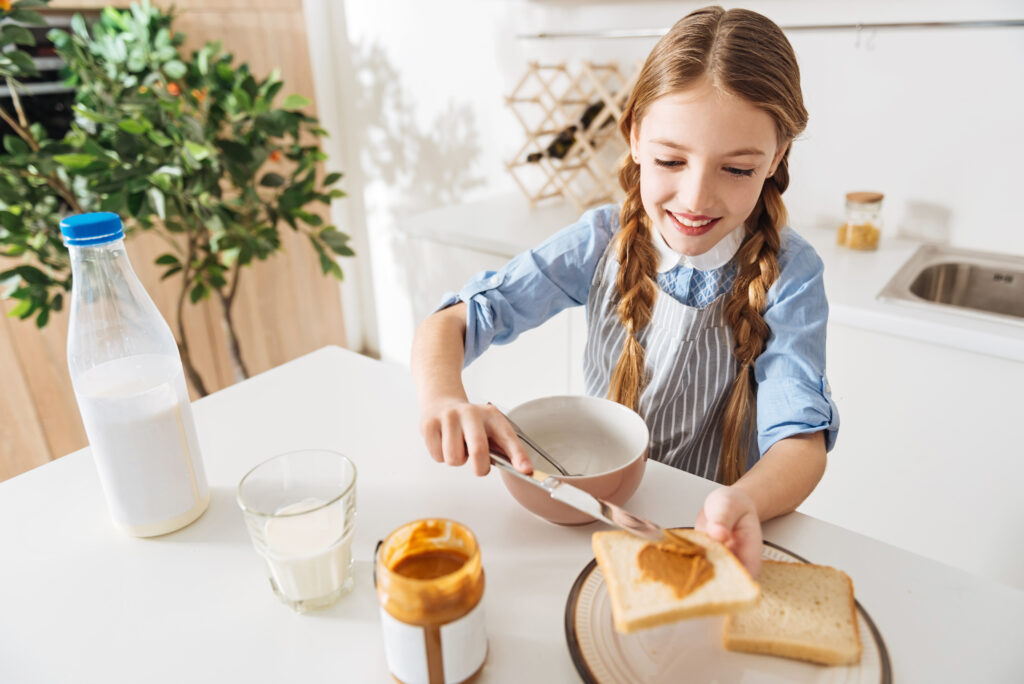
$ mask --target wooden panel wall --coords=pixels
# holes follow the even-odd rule
[[[67,311],[53,317],[46,329],[39,331],[32,322],[5,318],[0,323],[0,481],[75,450],[86,444],[66,365]],[[235,318],[244,358],[252,375],[328,344],[346,345],[338,282],[321,274],[318,261],[309,244],[286,227],[282,234],[283,252],[244,270],[235,305]],[[246,61],[257,75],[264,75],[278,67],[285,84],[282,94],[299,93],[315,101],[301,0],[178,0],[174,3],[180,14],[175,27],[187,35],[186,52],[210,40],[220,40],[239,62]],[[225,348],[219,303],[211,299],[196,306],[188,305],[184,324],[188,333],[194,359],[210,392],[233,384],[232,372]],[[168,248],[155,234],[140,234],[128,240],[129,255],[136,272],[166,318],[174,325],[178,280],[161,281],[153,260]],[[104,6],[96,1],[53,0],[51,9],[90,9]],[[4,302],[5,313],[14,303]]]

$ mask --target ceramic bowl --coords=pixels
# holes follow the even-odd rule
[[[624,504],[638,488],[645,469],[649,437],[647,426],[638,414],[622,405],[606,399],[586,396],[567,395],[540,398],[521,404],[508,412],[509,417],[528,435],[563,466],[572,476],[559,476],[556,468],[527,446],[526,450],[535,468],[553,475],[598,497],[619,505]],[[551,498],[545,491],[502,471],[501,476],[506,487],[515,499],[529,511],[551,522],[564,525],[579,525],[594,522],[593,518]]]

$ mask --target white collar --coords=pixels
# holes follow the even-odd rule
[[[744,227],[742,223],[723,238],[707,252],[693,256],[681,255],[670,247],[652,223],[651,228],[653,242],[658,254],[659,260],[657,269],[658,273],[665,273],[680,265],[685,265],[700,271],[708,271],[722,267],[734,256],[743,242],[744,232]]]

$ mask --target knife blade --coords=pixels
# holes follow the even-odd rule
[[[518,478],[546,491],[552,498],[605,523],[624,530],[636,536],[652,542],[671,541],[672,537],[655,523],[629,512],[617,505],[597,497],[573,485],[537,469],[530,475],[518,471],[510,462],[501,456],[491,452],[490,461],[493,465]]]

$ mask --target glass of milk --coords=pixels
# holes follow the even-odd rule
[[[356,505],[355,497],[356,469],[352,461],[342,454],[327,450],[303,450],[278,455],[256,466],[243,477],[238,488],[237,498],[256,550],[263,559],[273,591],[286,604],[298,612],[330,606],[351,589],[353,583],[351,546]]]

